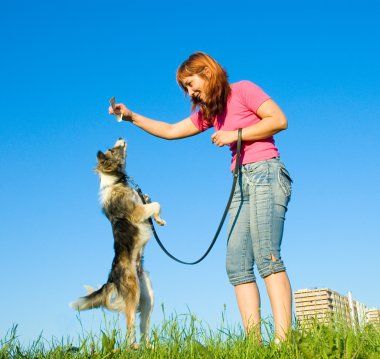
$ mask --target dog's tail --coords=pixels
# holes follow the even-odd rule
[[[110,310],[117,311],[122,311],[124,306],[124,302],[118,294],[116,286],[114,283],[105,283],[101,288],[97,290],[89,286],[85,286],[88,295],[80,298],[77,300],[69,304],[73,309],[81,311],[100,307],[104,307]]]

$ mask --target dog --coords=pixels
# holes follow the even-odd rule
[[[125,168],[127,143],[120,137],[113,147],[105,152],[97,151],[97,164],[95,170],[100,178],[100,201],[104,212],[112,226],[115,254],[107,281],[99,290],[86,285],[87,295],[70,304],[72,308],[81,311],[101,307],[114,311],[122,312],[126,315],[127,333],[127,343],[130,347],[139,348],[136,341],[135,326],[136,313],[140,311],[140,342],[148,342],[148,329],[154,301],[153,291],[149,277],[143,268],[143,250],[151,235],[151,226],[148,218],[152,216],[159,225],[166,225],[165,221],[160,216],[160,204],[156,202],[144,204],[136,190],[129,186]]]

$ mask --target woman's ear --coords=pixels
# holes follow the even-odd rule
[[[211,70],[206,66],[203,70],[202,72],[203,72],[209,80],[211,77]]]

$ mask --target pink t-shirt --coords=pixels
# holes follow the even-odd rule
[[[190,118],[194,124],[200,131],[204,131],[212,126],[217,130],[224,130],[229,131],[238,129],[248,127],[257,123],[261,120],[257,113],[258,108],[266,101],[271,98],[259,87],[250,81],[241,81],[231,85],[231,93],[227,103],[226,109],[220,114],[216,116],[210,124],[204,119],[200,111],[193,113]],[[244,164],[265,160],[279,156],[279,152],[275,145],[273,136],[265,139],[256,141],[245,141],[242,143],[241,156],[241,163]],[[236,155],[236,142],[229,146],[232,153],[232,159],[231,170],[235,169]]]

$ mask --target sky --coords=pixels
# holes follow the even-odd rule
[[[378,1],[236,1],[179,2],[175,1],[36,1],[0,0],[0,117],[0,190],[2,201],[0,209],[0,270],[2,274],[0,302],[0,338],[4,338],[11,327],[17,324],[19,338],[24,344],[33,341],[41,334],[48,342],[52,338],[76,338],[84,331],[97,333],[107,320],[117,320],[124,329],[124,318],[98,310],[76,313],[67,304],[84,294],[83,284],[100,285],[106,281],[113,257],[113,240],[110,224],[102,213],[98,199],[99,179],[93,171],[97,150],[107,150],[120,136],[128,142],[127,172],[154,201],[160,202],[167,226],[156,229],[162,241],[173,254],[186,261],[198,259],[209,245],[225,207],[232,182],[228,147],[218,148],[211,144],[212,129],[192,138],[175,141],[160,140],[127,123],[118,123],[108,112],[108,101],[112,96],[136,112],[152,118],[174,123],[190,115],[190,103],[174,80],[178,65],[196,50],[209,53],[227,70],[231,83],[245,79],[256,83],[276,101],[288,118],[289,128],[275,136],[277,146],[294,182],[283,238],[282,254],[293,289],[328,287],[344,295],[351,290],[355,299],[370,307],[380,307],[380,294],[378,256],[380,249],[378,223],[380,195],[379,124],[380,113],[379,28],[377,24],[380,7]],[[204,261],[196,266],[184,266],[173,261],[164,254],[153,238],[145,248],[145,268],[150,274],[155,294],[152,326],[159,325],[165,316],[192,313],[214,330],[223,324],[234,327],[241,323],[232,287],[225,272],[226,230],[225,225],[215,247]],[[263,280],[259,277],[263,318],[269,318],[271,311]]]

